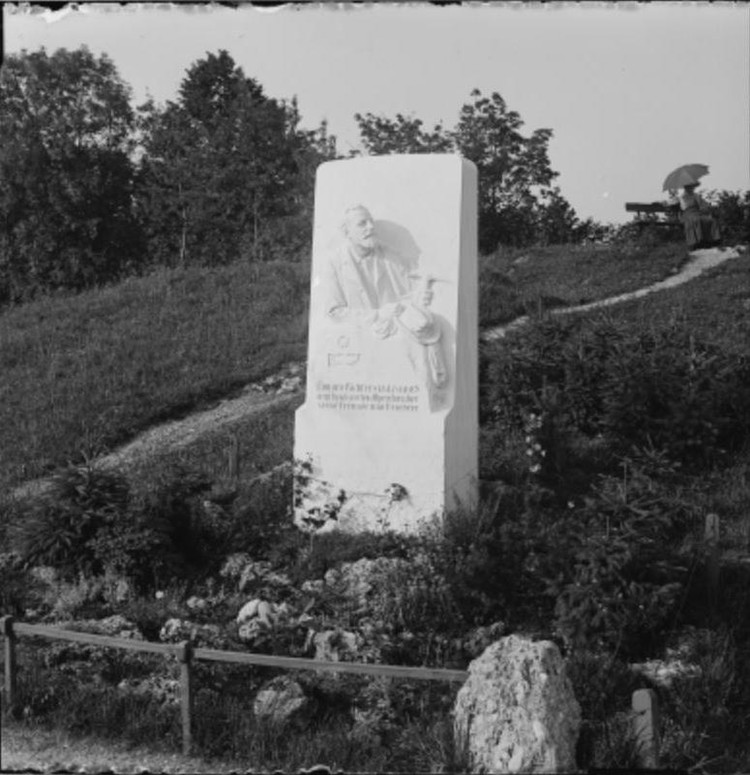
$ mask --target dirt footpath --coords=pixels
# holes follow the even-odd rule
[[[2,728],[2,748],[0,758],[0,770],[4,773],[15,773],[32,770],[43,772],[88,772],[95,773],[112,772],[125,775],[148,772],[153,773],[181,773],[218,774],[244,772],[251,768],[249,763],[209,761],[199,757],[187,757],[175,752],[140,746],[130,746],[124,742],[113,740],[101,740],[93,737],[77,738],[63,732],[27,727],[21,724],[8,723],[4,720]]]
[[[690,253],[689,259],[679,272],[663,280],[641,289],[578,306],[557,308],[549,310],[550,315],[563,315],[582,312],[614,305],[642,297],[652,293],[676,287],[695,278],[730,259],[738,257],[744,252],[747,246],[739,246],[732,248],[714,248],[697,250]],[[507,333],[524,325],[531,319],[527,316],[523,316],[507,324],[489,329],[482,334],[483,340],[489,341],[505,337]]]

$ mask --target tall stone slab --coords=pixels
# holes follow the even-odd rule
[[[302,527],[351,531],[391,529],[410,533],[455,507],[476,505],[478,481],[477,176],[475,165],[455,155],[391,155],[330,162],[319,166],[316,182],[306,401],[297,411],[295,427],[295,521]]]

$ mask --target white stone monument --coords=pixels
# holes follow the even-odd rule
[[[478,480],[477,177],[475,165],[458,156],[437,154],[366,157],[325,163],[319,167],[316,182],[306,401],[297,411],[295,433],[295,522],[302,528],[351,531],[392,529],[410,533],[455,507],[476,505]]]

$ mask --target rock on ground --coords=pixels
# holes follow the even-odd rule
[[[310,702],[301,686],[295,681],[287,676],[281,676],[269,682],[256,696],[253,707],[255,717],[277,725],[285,724],[294,720],[300,722],[310,709]]]
[[[491,645],[469,667],[469,678],[458,694],[454,711],[454,726],[457,742],[466,745],[472,771],[495,773],[510,772],[539,773],[576,771],[575,750],[580,726],[581,712],[566,674],[562,656],[554,643],[547,641],[535,642],[512,634]]]

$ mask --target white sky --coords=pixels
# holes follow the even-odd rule
[[[487,96],[497,90],[525,122],[524,134],[546,126],[555,132],[549,148],[552,167],[560,173],[557,183],[580,217],[619,223],[631,217],[624,210],[624,202],[661,200],[661,181],[679,164],[697,162],[711,166],[705,189],[750,190],[750,3],[660,3],[492,3],[439,7],[425,3],[354,5],[332,3],[264,8],[248,5],[235,9],[196,5],[81,5],[79,11],[31,13],[5,4],[5,51],[88,47],[96,54],[107,52],[139,104],[150,94],[158,102],[174,99],[187,68],[197,60],[222,48],[275,99],[297,97],[304,127],[313,128],[326,118],[343,154],[358,146],[359,136],[353,114],[370,112],[392,117],[398,112],[452,128],[475,86]]]

